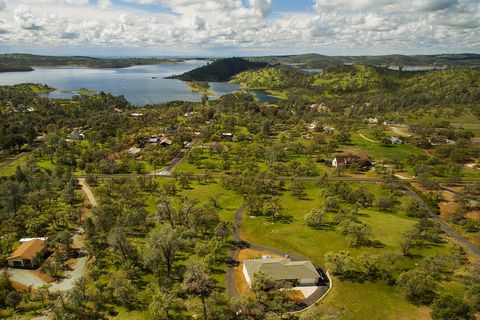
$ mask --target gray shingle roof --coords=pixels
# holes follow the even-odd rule
[[[289,280],[312,279],[318,279],[320,276],[313,265],[310,261],[292,261],[287,258],[267,258],[265,259],[254,259],[246,260],[243,262],[250,278],[253,279],[254,274],[257,272],[262,272],[269,276],[275,280]]]

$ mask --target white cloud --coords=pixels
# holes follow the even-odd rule
[[[375,53],[424,50],[435,51],[480,51],[480,8],[478,0],[315,0],[314,5],[315,12],[271,14],[273,0],[128,0],[131,6],[125,7],[109,0],[88,1],[84,0],[8,0],[0,0],[0,44],[12,44],[34,46],[70,45],[108,47],[151,47],[160,50],[175,50],[185,52],[202,49],[219,54],[218,48],[231,48],[239,50],[284,50],[315,51],[334,50],[352,54],[368,51]],[[150,12],[141,4],[160,5],[170,9],[173,13]]]
[[[3,11],[7,9],[7,1],[5,0],[0,0],[0,11]]]
[[[112,6],[112,2],[109,0],[98,0],[98,6],[102,9],[106,9]]]

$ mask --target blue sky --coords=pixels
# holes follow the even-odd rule
[[[127,55],[144,56],[160,55],[179,56],[212,56],[290,54],[313,52],[330,55],[392,54],[415,54],[469,52],[480,53],[480,1],[476,0],[0,0],[0,52],[27,52],[47,54],[81,54],[109,56]]]

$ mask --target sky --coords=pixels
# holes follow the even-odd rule
[[[316,53],[332,55],[428,54],[441,53],[480,53],[480,0],[0,0],[0,53],[18,52],[61,55],[124,56],[218,56]]]

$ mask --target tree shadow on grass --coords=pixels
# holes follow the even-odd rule
[[[276,215],[274,219],[268,219],[272,222],[277,222],[287,224],[289,224],[293,222],[293,217],[292,215],[280,214],[278,215]]]
[[[337,223],[322,223],[321,225],[314,227],[315,230],[324,231],[335,231]]]

